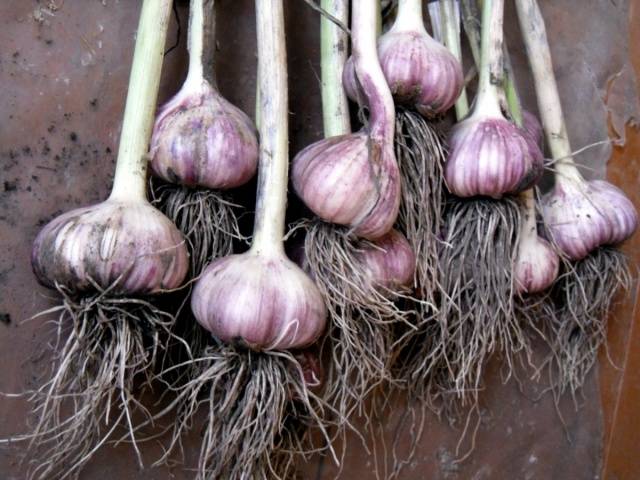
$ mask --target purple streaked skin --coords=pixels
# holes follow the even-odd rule
[[[382,69],[393,96],[398,103],[413,107],[426,117],[432,117],[444,113],[453,106],[462,89],[463,77],[461,65],[447,49],[424,32],[402,31],[389,31],[378,40],[378,52]],[[347,62],[343,71],[343,84],[348,97],[355,101],[359,101],[359,86],[355,76],[354,61],[351,57]]]
[[[513,194],[528,189],[538,181],[543,173],[544,161],[542,153],[515,125],[503,118],[487,117],[473,115],[455,126],[450,135],[450,152],[445,167],[445,180],[450,192],[460,197],[486,196],[498,199],[507,194]]]
[[[356,235],[364,238],[375,239],[387,233],[395,221],[399,209],[400,193],[399,173],[392,148],[384,142],[377,142],[365,132],[357,133],[324,139],[305,148],[294,158],[291,172],[292,184],[297,194],[314,213],[327,222],[353,227]]]
[[[178,229],[161,213],[146,202],[123,202],[108,200],[99,204],[70,211],[54,219],[40,231],[33,245],[31,262],[34,272],[40,283],[51,288],[60,285],[76,292],[93,290],[92,280],[101,288],[108,288],[119,278],[118,285],[113,289],[113,293],[150,294],[179,287],[185,279],[189,264],[185,241]]]
[[[544,217],[554,242],[563,254],[572,260],[579,260],[584,258],[591,252],[600,246],[619,244],[631,236],[637,227],[638,219],[637,212],[633,204],[620,189],[608,182],[601,180],[596,180],[579,182],[571,178],[564,178],[558,175],[553,190],[543,198],[543,209]]]
[[[255,175],[258,157],[258,144],[255,129],[250,119],[240,110],[227,101],[205,80],[197,89],[187,85],[161,109],[155,123],[150,150],[152,171],[157,176],[167,181],[191,187],[198,186],[215,189],[227,189],[239,186],[247,182]]]
[[[517,258],[514,269],[514,276],[516,291],[520,294],[532,294],[546,290],[554,282],[558,275],[559,269],[559,256],[548,241],[538,236],[536,231],[532,233],[534,234],[521,237]]]
[[[416,266],[416,260],[414,252],[406,238],[396,230],[392,230],[374,243],[376,247],[370,247],[362,251],[361,256],[361,260],[368,268],[371,280],[375,284],[385,288],[404,287],[410,286],[413,280]]]
[[[307,274],[281,253],[257,254],[250,251],[240,255],[232,255],[214,261],[203,273],[195,285],[191,302],[191,307],[197,321],[216,338],[228,343],[238,343],[255,350],[282,350],[303,348],[315,342],[324,331],[326,324],[326,309],[319,291]]]

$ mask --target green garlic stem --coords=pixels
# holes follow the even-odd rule
[[[553,158],[556,162],[555,166],[556,178],[567,178],[580,182],[584,181],[574,162],[561,105],[561,102],[554,73],[552,60],[543,17],[536,0],[516,0],[516,6],[520,25],[533,75],[539,110],[547,142]]]
[[[522,107],[515,79],[515,76],[506,42],[504,44],[504,54],[505,76],[504,86],[506,99],[512,119],[517,126],[522,127],[523,123]]]
[[[332,21],[321,15],[321,75],[324,134],[326,138],[351,133],[348,100],[343,87],[342,78],[343,70],[347,59],[348,45],[348,35]],[[348,24],[348,0],[321,0],[321,7],[344,24]]]
[[[260,144],[254,231],[251,250],[258,254],[284,253],[283,242],[287,196],[288,166],[288,100],[287,69],[283,5],[282,0],[256,0],[257,37],[258,53],[258,69],[260,108]]]
[[[461,0],[461,16],[467,38],[475,65],[479,68],[480,62],[480,46],[481,42],[480,25],[480,13],[477,6],[477,0]]]
[[[501,115],[499,98],[504,76],[502,58],[504,0],[483,0],[481,44],[478,93],[474,106],[474,112],[480,112],[490,115]]]
[[[128,89],[113,186],[110,198],[121,201],[146,201],[148,149],[156,108],[166,38],[171,10],[172,0],[144,0],[141,10]]]
[[[460,30],[455,10],[454,0],[440,0],[440,16],[442,24],[441,28],[445,45],[460,63],[462,63],[462,58],[460,38]],[[469,106],[465,87],[463,88],[455,104],[456,117],[459,121],[466,116],[469,110]]]

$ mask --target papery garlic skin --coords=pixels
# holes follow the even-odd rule
[[[538,236],[536,232],[521,238],[518,248],[518,255],[514,267],[514,278],[516,291],[521,294],[527,293],[529,294],[541,292],[550,287],[557,277],[559,270],[559,256],[548,241]]]
[[[326,325],[326,309],[319,291],[311,279],[298,267],[281,253],[267,253],[257,254],[250,251],[240,255],[233,255],[216,260],[207,267],[195,285],[192,296],[191,307],[197,321],[217,338],[226,343],[238,343],[255,350],[282,350],[307,347],[320,337]]]
[[[636,229],[638,221],[637,211],[632,203],[620,189],[608,182],[600,180],[586,181],[578,181],[572,178],[557,177],[556,186],[543,200],[543,213],[554,242],[567,257],[573,260],[579,260],[585,257],[599,246],[618,244],[630,237]]]
[[[459,96],[463,85],[463,77],[461,65],[448,49],[429,36],[425,31],[398,29],[393,29],[381,36],[378,43],[378,52],[381,66],[394,99],[401,104],[413,107],[425,117],[432,117],[445,112],[452,107]],[[345,65],[343,72],[343,85],[349,98],[355,101],[361,100],[360,89],[355,75],[354,60],[350,58]]]
[[[407,31],[393,28],[388,32],[381,36],[378,43],[378,51],[382,68],[394,98],[400,103],[413,106],[424,116],[430,117],[443,113],[453,106],[462,89],[463,77],[461,65],[447,48],[437,42],[424,31]]]
[[[387,288],[407,287],[412,283],[416,266],[416,259],[415,254],[408,241],[398,230],[391,230],[390,232],[375,242],[375,247],[369,247],[360,252],[360,260],[367,268],[373,284]]]
[[[108,200],[99,204],[70,211],[54,219],[40,231],[34,242],[31,261],[34,272],[43,285],[53,288],[59,285],[74,291],[83,291],[93,289],[93,282],[104,289],[118,281],[113,293],[137,293],[150,294],[179,287],[187,274],[189,263],[186,243],[181,233],[170,220],[147,202]]]
[[[536,183],[543,173],[544,163],[543,155],[514,124],[503,118],[478,114],[474,114],[452,128],[449,141],[450,151],[445,167],[445,180],[449,191],[459,197],[486,196],[499,199],[506,194],[514,194],[527,189]]]
[[[150,151],[152,172],[157,176],[169,182],[192,187],[199,186],[214,189],[227,189],[236,187],[246,183],[255,175],[258,157],[258,145],[255,128],[248,116],[221,96],[206,80],[187,81],[181,91],[163,106],[155,122]]]
[[[392,146],[386,142],[374,141],[365,131],[353,134],[327,138],[309,146],[296,155],[293,161],[291,173],[292,184],[297,194],[312,211],[325,221],[351,227],[357,236],[369,239],[379,238],[388,232],[394,224],[400,206],[400,187],[399,172]]]

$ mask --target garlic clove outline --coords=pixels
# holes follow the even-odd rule
[[[291,172],[292,183],[295,191],[309,209],[325,221],[352,227],[354,235],[373,240],[384,235],[392,228],[398,213],[400,202],[400,183],[399,172],[392,146],[384,141],[378,141],[362,131],[357,133],[327,138],[310,145],[297,154],[293,161]]]
[[[413,280],[416,267],[416,259],[414,251],[406,238],[398,231],[393,229],[384,236],[374,242],[375,246],[368,247],[360,253],[360,261],[367,266],[372,284],[386,288],[394,288],[410,286]]]
[[[196,283],[192,294],[191,307],[197,322],[215,337],[224,342],[241,344],[256,351],[298,349],[311,345],[324,331],[326,324],[326,309],[319,290],[308,276],[282,253],[274,252],[257,254],[250,250],[246,253],[219,258],[210,264]]]
[[[34,242],[31,259],[33,270],[40,283],[51,288],[63,286],[75,292],[94,289],[93,282],[103,289],[111,286],[117,281],[114,292],[151,294],[179,287],[185,279],[189,264],[188,254],[185,241],[181,233],[170,220],[147,202],[109,200],[92,206],[76,209],[61,215],[50,222],[40,231]]]
[[[630,237],[637,227],[638,221],[637,212],[633,204],[619,188],[603,180],[582,181],[558,176],[554,188],[543,199],[543,213],[554,242],[563,254],[573,260],[583,259],[592,251],[601,246],[618,244]]]
[[[191,187],[199,186],[214,189],[230,189],[247,183],[256,173],[258,157],[258,144],[256,130],[248,116],[221,96],[219,92],[204,79],[197,81],[186,82],[182,89],[161,108],[155,123],[150,147],[151,166],[153,173],[166,181]]]
[[[449,141],[449,154],[445,166],[444,176],[449,191],[459,197],[486,196],[499,199],[508,194],[514,194],[525,190],[536,184],[543,174],[544,160],[542,153],[518,127],[503,117],[475,113],[452,128]]]

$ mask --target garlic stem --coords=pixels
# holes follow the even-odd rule
[[[189,59],[189,65],[186,84],[192,85],[197,89],[205,78],[213,86],[215,86],[215,78],[213,64],[213,55],[215,48],[215,0],[190,0],[189,19],[188,43]]]
[[[503,44],[504,65],[505,77],[504,84],[504,88],[506,99],[512,119],[517,126],[522,127],[523,123],[522,108],[515,80],[515,76],[506,42]]]
[[[464,27],[474,62],[476,66],[480,66],[480,47],[481,39],[479,19],[480,17],[479,11],[477,5],[477,0],[460,0],[461,6],[461,16]]]
[[[350,133],[351,129],[347,96],[343,87],[342,80],[343,69],[347,59],[348,45],[348,35],[332,21],[321,15],[321,72],[324,133],[326,138]],[[348,0],[321,0],[321,7],[344,24],[348,24]]]
[[[288,109],[287,68],[284,29],[284,17],[282,0],[256,0],[259,93],[260,101],[260,145],[254,232],[251,250],[258,254],[267,253],[280,253],[284,251],[283,240],[285,221],[288,169]]]
[[[522,237],[537,237],[536,207],[535,194],[533,187],[520,193],[520,197],[524,205],[524,218],[522,224]]]
[[[366,98],[370,110],[369,125],[369,134],[373,139],[386,141],[392,143],[394,134],[395,110],[391,93],[380,65],[377,50],[376,23],[376,10],[375,5],[378,0],[353,0],[352,27],[353,53],[356,75]]]
[[[422,0],[399,0],[397,15],[393,27],[394,30],[407,31],[416,31],[421,32],[426,31],[424,26],[422,10]]]
[[[460,39],[460,31],[458,19],[455,9],[454,0],[440,0],[440,15],[442,26],[441,28],[443,33],[444,44],[460,63],[462,63],[462,59]],[[459,121],[466,116],[469,110],[468,100],[464,86],[455,104],[456,117]]]
[[[128,89],[113,186],[110,199],[134,201],[146,200],[147,174],[147,152],[155,114],[165,44],[171,10],[172,0],[144,0],[141,10]]]
[[[490,115],[501,115],[499,97],[504,77],[502,59],[504,0],[483,0],[480,63],[478,92],[474,107],[474,112],[480,112]]]
[[[579,182],[584,181],[574,162],[562,110],[560,98],[554,73],[552,60],[543,17],[536,0],[516,0],[516,6],[520,25],[533,75],[539,110],[547,141],[553,158],[556,162],[555,167],[556,179],[566,178]]]
[[[430,22],[432,31],[432,37],[437,41],[444,44],[443,34],[442,29],[443,29],[442,8],[440,1],[435,2],[429,2],[427,5],[427,11],[429,15]]]

